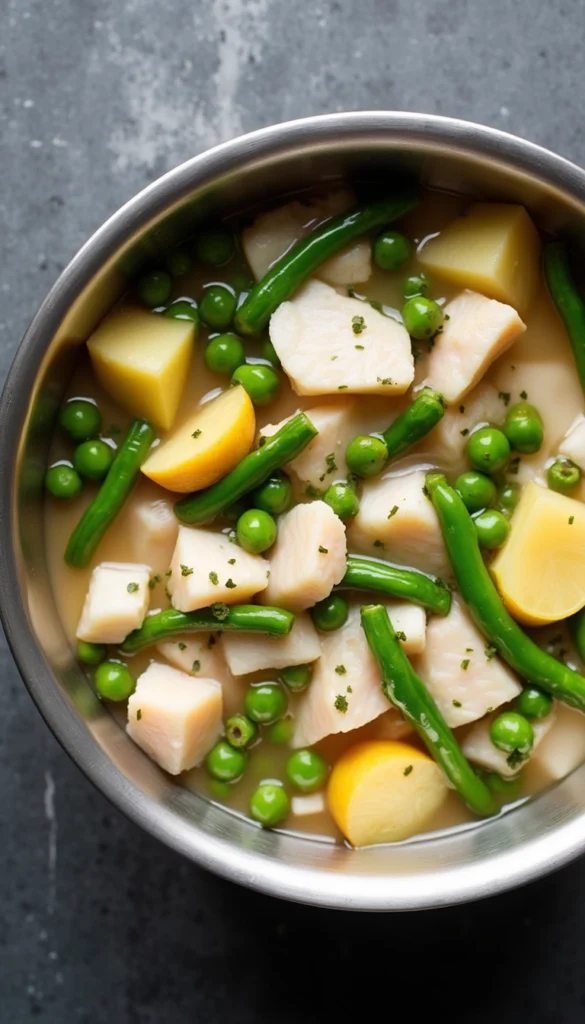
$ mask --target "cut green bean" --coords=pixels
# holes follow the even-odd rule
[[[182,522],[190,524],[210,523],[225,509],[247,493],[262,484],[275,470],[279,469],[298,455],[317,434],[317,430],[305,414],[300,413],[287,422],[273,435],[265,440],[264,444],[243,458],[237,466],[220,481],[211,487],[181,500],[175,505],[175,513]]]
[[[271,315],[281,303],[291,297],[310,275],[324,263],[352,241],[376,229],[382,228],[412,210],[418,203],[418,198],[410,196],[393,199],[384,199],[352,210],[331,219],[296,244],[271,267],[263,278],[254,286],[244,302],[236,313],[235,324],[236,331],[243,335],[257,334],[266,327]]]
[[[475,622],[488,641],[508,664],[524,678],[572,707],[585,711],[585,677],[545,652],[530,639],[508,613],[493,582],[481,555],[475,525],[459,495],[447,482],[442,474],[427,475],[426,486],[439,519],[448,556],[461,594]]]
[[[585,393],[585,302],[578,289],[571,271],[567,249],[564,243],[557,241],[546,244],[544,250],[544,269],[546,281],[553,301],[563,321],[569,338],[582,388]]]
[[[229,606],[219,603],[208,608],[186,613],[173,609],[168,609],[146,617],[142,626],[129,634],[119,648],[122,654],[133,654],[146,647],[177,635],[201,632],[234,631],[262,633],[274,638],[286,636],[291,631],[295,616],[290,612],[277,607],[254,605],[241,605]]]
[[[382,605],[370,605],[361,608],[361,619],[368,644],[380,670],[383,692],[388,699],[413,726],[442,770],[470,809],[480,816],[492,815],[497,809],[496,803],[489,789],[476,773],[463,754],[457,740],[451,731],[424,684],[412,667],[401,646],[386,610]]]
[[[348,589],[373,590],[401,600],[406,600],[426,608],[430,611],[444,616],[448,614],[451,606],[451,592],[443,581],[435,580],[419,572],[395,566],[366,557],[349,556],[347,560],[346,572],[341,582],[335,589]]]
[[[80,568],[87,565],[105,533],[118,514],[130,494],[138,475],[142,464],[145,460],[155,436],[154,430],[149,423],[143,420],[135,420],[130,427],[126,436],[119,448],[101,487],[93,501],[85,511],[70,537],[65,554],[65,560],[69,565]]]
[[[445,413],[445,401],[440,393],[429,387],[425,387],[409,407],[382,434],[387,446],[389,459],[395,458],[426,436],[441,419]]]

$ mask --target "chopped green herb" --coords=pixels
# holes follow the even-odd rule
[[[569,525],[573,525],[574,521],[574,515],[573,515],[569,517],[568,522]]]
[[[377,382],[385,386],[390,386],[394,383],[392,378],[388,377],[385,378],[377,377]]]
[[[460,404],[459,409],[460,414],[463,414],[465,411],[465,406]]]
[[[364,317],[359,315],[352,316],[352,328],[354,335],[358,336],[363,333],[367,326],[365,323]]]
[[[200,672],[201,664],[199,660],[195,660],[192,665],[192,667],[191,671],[194,673]]]
[[[334,703],[334,707],[340,712],[345,714],[348,709],[348,701],[346,695],[338,694],[335,699]]]
[[[228,559],[228,564],[232,565],[237,563],[235,558],[230,558],[232,559]]]
[[[139,589],[139,584],[135,582],[130,582],[127,586],[127,592],[130,593],[134,593],[138,591]]]
[[[461,662],[460,666],[463,671],[466,671],[470,663],[470,659],[465,659]]]
[[[211,605],[211,610],[213,615],[216,619],[220,621],[224,621],[229,614],[229,607],[225,604],[221,602],[216,602]]]
[[[470,647],[466,648],[466,653],[472,653],[474,649]]]
[[[178,642],[178,647],[180,651],[182,651],[186,650],[187,646],[188,645],[184,642]]]
[[[322,496],[321,491],[313,486],[314,485],[309,484],[304,491],[306,496],[314,499],[318,499]]]
[[[462,703],[459,701],[453,698],[452,705],[457,708],[461,708],[462,707]]]
[[[139,721],[141,720],[142,716],[142,710],[139,708],[136,713],[136,720]]]
[[[318,549],[319,553],[322,553],[326,554],[328,553],[328,549],[321,545],[320,544]]]
[[[347,384],[343,384],[338,386],[338,390],[348,389],[348,385]]]
[[[520,396],[523,400],[527,400],[528,396],[526,391],[524,390],[520,393]]]
[[[196,439],[201,436],[202,431],[198,428],[193,432],[191,436],[195,439]]]
[[[360,344],[356,344],[355,346],[354,344],[354,348],[361,351],[365,350],[365,346],[364,346]]]
[[[238,586],[237,585],[230,577],[226,582],[225,586],[229,589],[234,589]]]
[[[353,694],[353,689],[351,685],[348,685],[346,688],[346,692],[351,694],[352,692]]]
[[[151,590],[158,584],[162,583],[162,577],[158,574],[157,574],[149,580],[149,584],[148,585]]]
[[[380,548],[384,548],[385,544],[380,540],[378,539],[373,542],[373,547]]]
[[[469,433],[469,429],[467,428],[465,428],[460,431],[461,436],[466,437]]]
[[[407,641],[407,637],[404,631],[396,631],[396,636],[400,641],[405,642]]]
[[[492,707],[488,707],[486,710],[486,714],[492,713],[494,710],[494,708]]]
[[[498,397],[503,401],[506,408],[509,404],[511,396],[511,393],[507,392],[500,391]]]
[[[210,582],[214,585],[218,585],[219,583],[219,578],[217,572],[211,571],[209,573],[209,578]],[[187,574],[182,574],[185,575]]]
[[[346,674],[346,670],[345,666],[341,664],[335,667],[335,671],[338,675],[342,675]]]
[[[506,759],[507,764],[513,769],[519,766],[525,759],[526,761],[527,754],[522,752],[518,750],[515,750],[510,753]]]
[[[410,775],[412,773],[413,769],[413,765],[412,764],[407,766],[404,769],[403,774],[405,777]]]
[[[392,509],[390,511],[387,517],[388,521],[389,520],[399,511],[399,507],[395,504]]]
[[[487,661],[491,660],[497,653],[497,648],[491,645],[485,647],[484,651]]]
[[[170,577],[172,574],[172,568],[169,568],[165,573],[165,577]]]
[[[170,602],[172,599],[171,594],[168,588],[169,587],[165,585],[165,595]]]
[[[181,576],[183,577],[187,577],[194,573],[194,569],[183,564],[180,565],[181,571]]]
[[[338,359],[338,355],[334,355],[330,357],[330,361],[336,361]]]

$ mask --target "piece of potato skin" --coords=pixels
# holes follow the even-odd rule
[[[475,291],[513,306],[522,317],[526,314],[536,294],[540,271],[540,241],[538,233],[524,207],[519,205],[502,203],[475,203],[470,206],[463,217],[459,217],[426,243],[419,254],[419,262],[426,271],[455,285]]]

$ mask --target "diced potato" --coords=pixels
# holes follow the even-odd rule
[[[424,654],[417,660],[416,668],[449,726],[455,728],[483,717],[489,712],[510,701],[520,693],[521,686],[511,669],[488,649],[486,656],[487,641],[473,623],[463,602],[454,593],[449,615],[445,617],[431,616],[428,621]]]
[[[448,788],[441,770],[427,754],[406,743],[387,741],[367,741],[352,747],[344,753],[335,765],[331,774],[327,793],[329,808],[336,824],[353,846],[357,847],[403,840],[425,829],[448,795]]]
[[[329,595],[334,585],[340,582],[346,570],[346,540],[344,524],[324,501],[315,501],[308,504],[299,504],[280,517],[276,544],[271,552],[270,578],[262,599],[263,603],[281,606],[295,612],[311,607]]]
[[[556,701],[556,719],[552,728],[539,745],[534,757],[534,765],[548,780],[555,781],[566,776],[585,761],[585,714]]]
[[[244,602],[267,587],[270,565],[262,556],[250,554],[228,540],[227,536],[204,529],[181,526],[171,563],[171,574],[167,581],[173,607],[184,612],[193,611],[221,601],[226,604],[238,604]]]
[[[210,678],[195,678],[166,665],[154,662],[138,678],[135,691],[129,699],[127,732],[131,739],[167,772],[176,775],[195,766],[201,762],[218,739],[222,729],[222,690],[218,681]]]
[[[367,643],[361,624],[359,606],[351,606],[347,622],[337,631],[321,635],[321,658],[316,662],[310,687],[299,697],[295,721],[294,747],[310,746],[329,735],[349,732],[370,722],[389,710],[389,702],[382,692],[379,670]]]
[[[341,295],[331,287],[318,281],[310,281],[289,301],[281,303],[270,319],[270,338],[295,391],[298,395],[351,394],[404,394],[414,378],[414,363],[409,336],[403,325],[372,308],[369,304]]]
[[[515,618],[528,625],[538,626],[567,618],[585,605],[585,505],[581,502],[530,482],[525,487],[512,520],[509,538],[494,560],[491,567],[497,586],[508,609]]]
[[[258,215],[251,226],[243,231],[242,238],[243,249],[249,264],[257,280],[261,279],[272,265],[298,241],[304,238],[325,221],[349,209],[354,204],[354,196],[347,190],[340,190],[307,204],[295,200],[279,208]],[[347,285],[366,281],[371,275],[371,245],[366,239],[353,243],[322,265],[316,276],[334,285]]]
[[[499,203],[476,203],[469,207],[465,215],[455,220],[425,244],[419,255],[419,261],[425,269],[453,284],[472,289],[511,305],[523,315],[528,311],[538,286],[540,265],[540,242],[538,234],[524,207],[518,205]]]
[[[195,325],[190,321],[172,319],[139,309],[122,307],[109,314],[89,339],[87,345],[94,372],[101,385],[126,410],[133,415],[147,419],[156,426],[165,430],[170,429],[175,419],[186,382],[195,340]]]
[[[426,481],[424,471],[417,470],[400,475],[389,475],[365,482],[362,493],[360,509],[348,534],[349,550],[358,549],[370,555],[381,555],[391,561],[441,575],[449,572],[448,561],[437,516],[431,503],[422,491]]]
[[[495,772],[504,778],[511,778],[518,774],[526,764],[533,756],[540,744],[554,724],[555,715],[553,711],[546,718],[531,722],[534,734],[534,743],[530,754],[520,763],[508,764],[509,755],[495,746],[492,742],[490,735],[491,724],[497,715],[491,715],[477,722],[467,734],[462,743],[462,750],[464,754],[471,762],[488,771]]]
[[[585,470],[585,417],[581,413],[572,424],[559,446],[559,454],[571,460],[583,470]]]
[[[132,557],[137,561],[148,561],[154,573],[162,576],[169,567],[178,532],[178,521],[174,513],[172,500],[161,490],[145,480],[140,486],[131,502],[127,503],[123,527],[127,537]]]
[[[325,812],[326,806],[325,796],[322,792],[313,794],[298,796],[293,796],[291,802],[291,808],[293,815],[299,817],[304,816],[308,816]]]
[[[148,610],[150,592],[148,586],[151,570],[149,565],[131,563],[102,563],[94,568],[76,634],[79,640],[99,644],[110,644],[121,643],[131,631],[141,626]]]
[[[287,467],[301,482],[322,490],[328,486],[330,482],[346,478],[348,473],[345,457],[345,451],[349,443],[357,433],[355,422],[355,400],[348,399],[306,409],[305,412],[318,431],[317,435],[298,456],[289,463]],[[271,436],[283,426],[286,419],[277,424],[270,424],[261,428],[261,436]]]
[[[141,468],[144,474],[158,484],[172,491],[184,493],[205,488],[216,482],[233,469],[252,447],[255,431],[255,412],[250,398],[244,387],[233,387],[200,407],[153,450]]]
[[[505,419],[506,407],[497,389],[486,381],[482,381],[466,396],[464,402],[447,408],[444,416],[428,437],[434,459],[438,460],[443,466],[450,468],[457,465],[464,456],[470,433],[477,428],[484,426],[501,426]]]
[[[445,322],[443,331],[437,338],[428,360],[427,373],[427,383],[441,392],[448,404],[459,403],[482,377],[493,361],[507,349],[525,329],[525,325],[512,307],[470,291],[465,291],[445,307]]]
[[[308,614],[302,613],[296,616],[290,635],[280,638],[275,638],[239,633],[226,633],[222,639],[223,650],[229,668],[234,677],[268,669],[278,670],[290,666],[311,663],[321,656],[321,648],[317,632]]]

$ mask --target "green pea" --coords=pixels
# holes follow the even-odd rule
[[[521,692],[514,701],[514,707],[517,712],[530,720],[539,720],[548,716],[552,709],[552,698],[547,694],[532,685],[528,685]]]
[[[292,718],[286,717],[272,724],[268,729],[267,735],[270,742],[282,746],[289,745],[294,731]]]
[[[214,779],[224,782],[233,782],[239,779],[243,774],[246,766],[247,756],[244,750],[237,749],[228,742],[221,740],[210,750],[205,760],[205,765],[209,773]]]
[[[78,641],[76,649],[78,658],[82,663],[93,666],[99,665],[106,658],[106,648],[104,645],[91,643],[83,641]]]
[[[358,477],[369,477],[377,475],[382,471],[388,459],[388,448],[382,439],[368,435],[357,435],[347,447],[345,456],[348,469]]]
[[[290,690],[294,692],[302,692],[308,687],[311,681],[313,673],[313,664],[301,664],[287,667],[281,670],[279,674],[279,680]]]
[[[199,314],[204,323],[214,330],[225,331],[230,327],[237,305],[236,297],[233,291],[224,285],[210,285],[205,289],[199,305]]]
[[[424,272],[416,275],[411,275],[404,278],[402,285],[402,293],[405,299],[409,299],[421,296],[426,297],[430,297],[431,289],[430,283]]]
[[[85,441],[98,435],[102,424],[102,418],[98,408],[95,403],[85,399],[72,399],[65,404],[59,413],[59,425],[69,436],[75,442]]]
[[[461,497],[467,509],[472,513],[488,507],[494,502],[496,495],[496,487],[492,480],[483,474],[475,471],[466,471],[457,478],[455,488]]]
[[[323,499],[332,509],[339,518],[344,522],[356,515],[360,506],[359,499],[354,487],[348,482],[339,482],[330,485],[324,495]]]
[[[192,300],[184,298],[180,298],[173,302],[164,312],[164,316],[171,319],[184,320],[191,321],[197,325],[199,322],[199,315],[196,303]]]
[[[408,239],[398,231],[389,230],[380,234],[375,240],[373,246],[373,258],[376,265],[383,270],[400,270],[408,260],[411,252],[411,245]]]
[[[252,496],[255,507],[273,515],[280,515],[289,508],[292,500],[292,486],[286,474],[280,471],[276,471],[258,488],[254,491]]]
[[[503,429],[512,449],[523,454],[533,454],[540,450],[544,437],[544,429],[542,420],[538,411],[534,406],[526,402],[522,402],[511,407],[507,413]]]
[[[237,541],[242,548],[250,553],[259,554],[269,549],[275,542],[277,535],[277,526],[271,515],[260,509],[249,509],[241,515],[237,522],[236,531]]]
[[[498,499],[500,507],[503,511],[510,513],[514,510],[518,502],[520,495],[520,487],[518,484],[511,482],[506,482],[502,487],[499,493]]]
[[[281,369],[282,365],[272,342],[268,339],[264,339],[261,345],[261,354],[264,359],[277,369]]]
[[[250,508],[250,495],[244,495],[244,496],[225,509],[223,513],[224,518],[229,522],[237,523],[238,519]]]
[[[473,517],[480,547],[491,550],[501,547],[508,538],[510,530],[510,524],[505,514],[495,509],[486,509]]]
[[[141,300],[148,308],[153,309],[156,307],[165,305],[171,297],[173,286],[171,275],[164,271],[154,271],[144,275],[139,279],[137,287],[138,294]]]
[[[127,700],[135,690],[135,681],[126,665],[118,661],[110,660],[101,663],[97,668],[95,674],[95,686],[97,694],[103,699],[113,702],[121,702]]]
[[[285,715],[288,707],[288,699],[285,690],[277,682],[263,682],[249,686],[244,699],[244,706],[246,714],[253,722],[264,725],[269,725],[281,718]]]
[[[579,467],[569,459],[563,458],[558,458],[547,470],[547,482],[550,489],[562,493],[566,493],[574,489],[579,483],[581,479],[581,471]]]
[[[302,749],[294,752],[287,760],[285,770],[289,782],[297,789],[304,793],[310,793],[322,787],[327,777],[328,771],[327,763],[316,751],[309,749]]]
[[[232,375],[232,383],[242,385],[248,393],[255,406],[265,406],[274,400],[280,388],[281,381],[277,372],[271,367],[261,364],[245,364],[238,367]]]
[[[529,721],[522,715],[512,711],[505,711],[492,721],[490,729],[490,737],[495,747],[509,754],[518,754],[526,756],[533,747],[534,739],[533,729]]]
[[[407,331],[414,339],[421,340],[433,338],[442,326],[443,322],[443,311],[437,303],[421,295],[408,299],[402,310],[402,317]]]
[[[45,476],[45,488],[49,494],[60,500],[71,500],[80,494],[83,485],[80,476],[72,466],[66,462],[59,462],[50,467]]]
[[[314,624],[319,630],[327,632],[334,631],[342,627],[348,619],[349,609],[347,601],[340,594],[332,594],[325,599],[317,603],[310,611],[311,616]]]
[[[224,227],[219,227],[203,230],[199,233],[195,242],[195,255],[204,264],[215,267],[223,266],[234,256],[235,248],[233,234]]]
[[[467,455],[474,468],[490,475],[497,473],[505,467],[510,456],[510,445],[504,433],[499,429],[491,427],[485,427],[474,431],[467,444]]]
[[[81,476],[90,481],[98,481],[103,479],[107,474],[114,458],[114,452],[111,446],[100,440],[90,440],[80,443],[74,453],[74,467]]]
[[[519,797],[522,787],[522,780],[520,776],[513,778],[505,778],[496,773],[488,773],[483,777],[490,790],[496,795],[505,796],[509,803]]]
[[[189,253],[184,249],[179,248],[168,254],[166,258],[166,264],[168,271],[173,278],[180,278],[189,272],[192,266],[192,259]]]
[[[225,333],[216,336],[209,341],[204,356],[206,366],[213,373],[231,375],[243,362],[245,358],[244,346],[239,338],[234,333]]]
[[[250,799],[250,813],[252,818],[266,828],[274,827],[286,818],[290,809],[289,799],[283,787],[279,784],[266,782],[257,787]]]
[[[225,729],[226,739],[231,746],[237,748],[246,748],[257,737],[257,726],[253,721],[244,715],[237,714],[230,717],[226,722]]]

